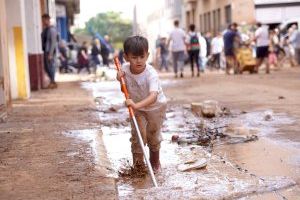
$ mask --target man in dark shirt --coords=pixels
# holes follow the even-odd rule
[[[101,43],[101,49],[100,53],[102,57],[103,63],[103,65],[109,67],[109,54],[110,54],[112,50],[111,46],[109,42],[109,37],[110,36],[106,35],[105,34],[104,39],[106,43]]]
[[[238,24],[234,23],[230,25],[228,29],[223,36],[224,42],[224,51],[226,59],[226,73],[229,74],[230,74],[230,69],[233,68],[235,74],[238,73],[238,69],[237,62],[235,54],[235,42],[237,42],[239,35],[237,31],[237,25]]]
[[[159,43],[158,48],[160,55],[161,61],[159,70],[160,70],[161,72],[164,67],[167,72],[169,71],[168,68],[168,59],[167,61],[168,56],[167,39],[167,38],[163,36],[160,40],[160,45]]]
[[[57,88],[57,85],[55,81],[55,67],[54,63],[55,59],[57,44],[58,37],[56,29],[50,24],[50,17],[47,13],[42,16],[42,21],[44,29],[41,35],[42,43],[42,47],[44,54],[44,67],[47,74],[50,80],[50,83],[47,88],[52,89]]]

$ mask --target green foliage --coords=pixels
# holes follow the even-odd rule
[[[74,32],[77,34],[89,34],[88,27],[90,27],[96,32],[103,36],[105,35],[109,35],[113,44],[118,44],[118,46],[129,36],[132,34],[132,27],[131,22],[130,20],[122,19],[120,13],[111,11],[110,12],[97,14],[97,16],[92,18],[87,22],[86,21],[85,28],[83,29],[78,29]]]

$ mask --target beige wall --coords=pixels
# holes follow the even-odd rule
[[[218,30],[219,29],[222,30],[226,28],[228,24],[227,24],[225,16],[225,7],[229,5],[231,6],[231,21],[236,22],[240,24],[246,24],[253,23],[255,18],[255,9],[253,0],[185,0],[184,3],[185,3],[186,21],[185,27],[188,28],[188,24],[194,21],[194,22],[198,31],[204,32],[205,31],[219,31],[214,29],[214,23]],[[205,28],[205,20],[208,23],[208,17],[210,20],[210,30],[208,24],[207,24]],[[194,20],[192,18],[192,13],[194,9],[195,14],[194,16]],[[213,19],[218,19],[219,19],[218,14],[220,15],[220,21]],[[190,13],[188,19],[188,12]],[[200,21],[201,18],[202,24]],[[214,13],[215,10],[215,14]]]
[[[240,24],[250,24],[255,23],[255,8],[254,1],[252,0],[233,0],[233,6],[232,4],[233,10],[233,21],[234,21]]]
[[[6,108],[9,104],[11,99],[10,92],[10,88],[9,81],[10,83],[9,74],[9,64],[8,53],[7,32],[6,14],[5,5],[5,0],[0,0],[0,52],[0,121],[1,123],[1,118],[4,117],[4,116],[6,112]]]

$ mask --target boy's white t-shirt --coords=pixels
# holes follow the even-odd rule
[[[158,94],[156,102],[146,107],[140,109],[138,110],[145,111],[149,111],[154,110],[159,108],[167,102],[166,98],[162,90],[162,89],[158,74],[154,68],[151,65],[147,64],[145,69],[142,73],[138,74],[132,74],[130,70],[130,65],[129,63],[125,63],[122,67],[122,71],[126,72],[125,73],[125,80],[129,95],[132,100],[137,103],[143,100],[149,96],[150,92],[157,92]]]

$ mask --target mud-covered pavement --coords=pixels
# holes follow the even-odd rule
[[[13,103],[13,107],[10,113],[6,123],[0,123],[0,199],[6,200],[25,199],[98,199],[117,199],[117,194],[115,184],[115,180],[109,176],[110,172],[110,164],[107,159],[100,129],[100,122],[92,96],[86,91],[80,88],[80,83],[60,83],[58,90],[44,90],[32,93],[32,98],[27,101],[18,101]]]
[[[169,98],[169,104],[166,121],[163,128],[164,140],[162,144],[162,172],[156,176],[160,187],[157,189],[153,188],[149,177],[137,177],[131,174],[123,175],[131,164],[130,143],[130,130],[127,115],[127,110],[122,105],[122,95],[119,91],[119,85],[115,82],[108,82],[100,84],[88,83],[83,86],[93,91],[94,96],[100,110],[100,119],[103,123],[102,129],[109,157],[112,162],[118,182],[119,199],[230,199],[234,198],[257,199],[298,199],[300,194],[299,185],[300,172],[299,167],[300,154],[298,129],[299,127],[299,109],[295,109],[299,104],[299,69],[291,69],[267,75],[257,75],[229,76],[209,74],[199,79],[192,79],[188,78],[175,80],[166,75],[162,78],[164,91]],[[230,110],[230,114],[211,119],[197,117],[191,112],[190,103],[195,102],[200,102],[209,99],[217,100],[223,106]],[[211,129],[217,129],[226,136],[210,138],[209,144],[204,144],[183,140],[176,142],[171,141],[172,136],[177,135],[181,138],[192,138],[200,132],[199,127],[203,123]],[[207,164],[206,168],[184,172],[179,171],[178,166],[186,162],[192,162],[201,159],[207,159]],[[249,136],[257,136],[258,140],[244,140]],[[265,118],[268,113],[272,113],[272,119]]]

